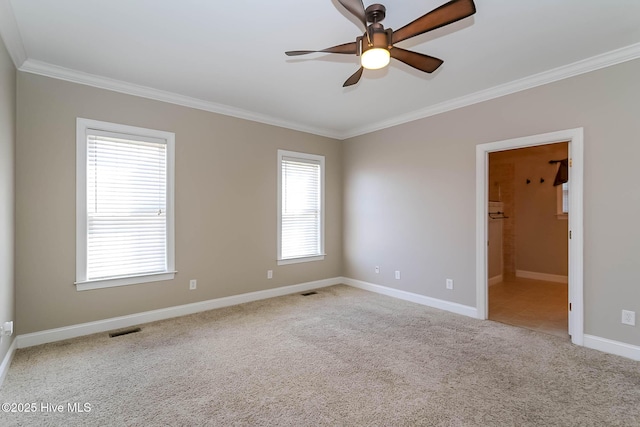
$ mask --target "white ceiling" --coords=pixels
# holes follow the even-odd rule
[[[362,32],[336,0],[236,0],[228,2],[195,0],[0,0],[0,33],[19,69],[117,90],[337,138],[344,138],[415,119],[616,63],[640,57],[640,0],[476,0],[477,13],[473,17],[403,42],[399,46],[444,59],[444,66],[429,76],[392,59],[392,65],[381,71],[366,70],[358,85],[343,89],[342,83],[359,68],[357,56],[317,54],[294,58],[283,55],[286,50],[320,49],[354,40]],[[447,0],[382,0],[388,10],[384,26],[397,29]]]

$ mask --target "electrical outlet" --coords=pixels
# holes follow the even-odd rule
[[[197,288],[197,280],[193,279],[189,281],[189,289],[192,290],[196,290]]]
[[[0,335],[12,336],[13,332],[13,321],[7,321],[0,325]]]
[[[375,273],[378,274],[380,273],[380,268],[379,266],[375,266]]]
[[[622,310],[622,314],[621,323],[626,325],[635,326],[635,312],[633,311],[626,310]]]
[[[267,273],[267,279],[272,279],[273,277],[273,270],[268,270]]]
[[[396,280],[400,280],[400,272],[401,271],[397,270],[395,272],[395,278]]]
[[[446,279],[446,289],[453,290],[453,279]]]

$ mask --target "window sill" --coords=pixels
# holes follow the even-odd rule
[[[106,288],[153,282],[171,280],[174,278],[176,271],[171,271],[169,272],[155,273],[144,275],[130,276],[107,279],[103,279],[87,281],[75,282],[77,291],[81,291]]]
[[[324,260],[325,255],[323,254],[321,255],[314,256],[308,257],[302,257],[298,258],[282,259],[277,261],[277,265],[285,265],[299,263],[309,262],[316,261],[320,261]]]

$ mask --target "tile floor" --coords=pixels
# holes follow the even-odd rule
[[[489,287],[489,319],[500,322],[530,329],[562,337],[569,339],[568,330],[568,284],[557,283],[519,278],[512,278]]]

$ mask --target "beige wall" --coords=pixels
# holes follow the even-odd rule
[[[16,173],[16,305],[18,333],[27,333],[154,309],[342,275],[474,307],[475,303],[475,145],[483,143],[577,127],[585,128],[584,264],[585,333],[640,346],[637,328],[620,325],[620,309],[640,311],[640,274],[636,254],[640,252],[640,229],[635,223],[640,214],[640,200],[634,184],[640,176],[635,164],[640,155],[638,112],[640,108],[640,61],[638,60],[341,142],[330,139],[23,73],[18,74]],[[77,116],[176,132],[177,143],[176,180],[177,279],[170,281],[78,293],[73,285],[75,264],[75,120]],[[275,169],[277,148],[327,155],[327,259],[323,262],[277,267],[275,260]],[[188,291],[188,279],[198,279],[198,291]],[[455,290],[445,290],[445,278],[455,279]],[[274,269],[274,280],[266,280],[266,269]],[[393,270],[402,270],[401,281],[393,279]],[[381,267],[380,275],[373,272],[376,265]]]
[[[12,61],[1,39],[0,40],[0,323],[15,319],[14,302],[15,304],[14,273],[14,175],[15,151],[16,91],[16,72]],[[13,338],[0,337],[0,363],[6,355]]]
[[[490,142],[572,128],[585,127],[584,162],[584,253],[585,333],[640,346],[639,328],[620,324],[621,308],[640,312],[640,269],[637,255],[640,251],[640,199],[636,184],[640,179],[637,162],[640,157],[640,121],[638,117],[640,106],[640,59],[439,115],[351,139],[344,142],[344,276],[475,307],[475,154],[476,145]],[[454,278],[454,291],[445,290],[445,278]],[[395,280],[392,273],[397,269],[402,271],[401,280]],[[381,265],[381,274],[374,274],[374,265]]]
[[[514,274],[517,270],[563,276],[568,276],[568,219],[557,216],[557,188],[553,184],[558,168],[558,164],[550,164],[548,160],[560,160],[568,157],[568,143],[558,143],[549,145],[497,152],[489,154],[489,196],[491,200],[498,196],[498,186],[505,202],[505,211],[510,218],[504,220],[506,245],[504,249],[508,275]]]
[[[341,146],[339,141],[253,122],[24,73],[18,73],[18,114],[16,160],[16,234],[17,332],[22,334],[166,307],[339,276],[342,270],[341,217],[342,213]],[[73,284],[75,275],[75,125],[79,117],[176,132],[176,279],[171,281],[78,292]],[[276,265],[276,180],[277,152],[278,148],[326,155],[326,261],[280,266]],[[197,291],[188,291],[189,278],[198,280]],[[274,279],[266,279],[267,269],[274,270]]]

